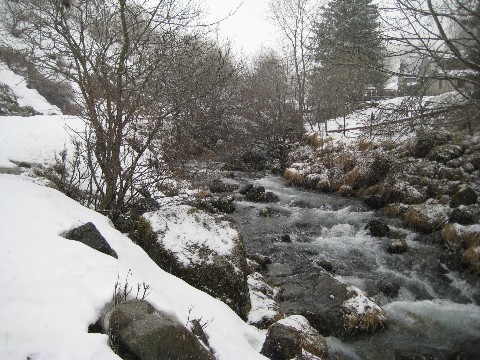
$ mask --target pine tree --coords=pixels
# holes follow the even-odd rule
[[[381,72],[383,60],[384,46],[381,38],[378,7],[369,0],[332,0],[324,7],[320,20],[315,25],[315,32],[313,54],[318,66],[315,74],[313,87],[316,92],[314,96],[322,103],[321,107],[323,117],[339,116],[350,110],[353,103],[363,99],[366,87],[371,86],[380,87],[385,80]]]

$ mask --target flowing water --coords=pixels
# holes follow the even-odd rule
[[[280,196],[280,202],[273,204],[259,204],[241,200],[236,203],[237,210],[234,215],[239,230],[244,236],[248,253],[257,252],[269,256],[273,262],[263,274],[271,281],[280,285],[295,281],[299,289],[295,301],[315,301],[314,297],[302,297],[302,288],[309,287],[309,275],[325,272],[325,263],[332,264],[334,277],[343,282],[354,285],[363,290],[384,309],[389,319],[389,326],[378,334],[349,341],[328,337],[331,359],[394,359],[397,350],[403,353],[427,353],[435,355],[437,359],[446,359],[449,351],[464,341],[480,337],[480,281],[472,275],[451,271],[441,263],[442,246],[434,236],[421,236],[402,228],[400,220],[387,218],[369,209],[360,201],[290,187],[281,179],[270,175],[254,181],[255,186],[260,185]],[[394,236],[406,238],[410,250],[400,256],[387,253],[388,239],[372,237],[364,228],[368,220],[374,218],[387,222]],[[268,217],[259,217],[259,210],[267,206],[273,209],[275,215]],[[290,236],[291,242],[281,242],[285,235]],[[322,288],[312,290],[321,293]]]

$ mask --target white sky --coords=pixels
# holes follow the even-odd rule
[[[226,17],[230,13],[234,12],[241,3],[240,8],[231,16],[219,24],[219,36],[221,40],[229,39],[236,54],[242,54],[248,57],[251,57],[258,53],[264,48],[275,48],[278,41],[276,41],[278,32],[268,19],[268,0],[243,0],[243,5],[241,0],[204,0],[203,2],[209,13],[209,21],[217,21]]]

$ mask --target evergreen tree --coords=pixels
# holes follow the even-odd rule
[[[384,45],[381,38],[378,7],[369,0],[332,0],[324,7],[320,20],[315,25],[315,33],[313,47],[313,54],[317,64],[313,82],[314,96],[319,102],[323,118],[343,115],[351,109],[353,103],[363,99],[366,87],[371,86],[380,87],[385,80],[380,70],[383,64]]]

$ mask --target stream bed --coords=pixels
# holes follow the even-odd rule
[[[288,303],[315,301],[315,293],[321,294],[324,289],[315,287],[309,279],[316,274],[325,273],[326,263],[332,266],[331,274],[337,279],[361,289],[382,307],[388,316],[389,326],[377,334],[344,341],[329,335],[327,339],[331,359],[369,359],[376,360],[395,359],[395,354],[428,354],[439,360],[447,359],[449,352],[463,342],[480,337],[480,280],[470,274],[451,271],[441,262],[443,248],[436,237],[417,234],[403,228],[400,220],[384,217],[379,213],[370,210],[359,200],[318,193],[291,187],[281,178],[268,175],[253,181],[255,186],[262,186],[278,195],[280,199],[279,203],[261,204],[240,200],[236,202],[236,211],[233,215],[237,223],[237,227],[244,237],[247,253],[259,253],[269,256],[272,262],[263,274],[271,283],[289,288],[287,299],[279,305],[288,313]],[[386,249],[389,239],[372,237],[364,227],[369,220],[375,218],[388,224],[395,236],[406,238],[409,249],[405,254],[389,254]],[[268,217],[259,216],[259,211],[268,206],[274,213]],[[310,295],[304,296],[307,288]]]

